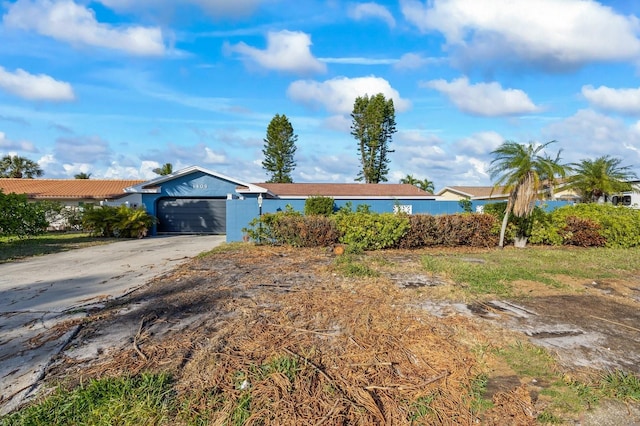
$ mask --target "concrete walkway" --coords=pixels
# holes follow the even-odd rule
[[[129,240],[38,257],[12,263],[0,264],[0,414],[5,414],[14,408],[30,394],[41,378],[52,357],[59,352],[75,333],[75,328],[55,327],[65,321],[84,317],[89,309],[102,306],[105,302],[125,295],[200,253],[211,249],[225,241],[225,236],[173,236]]]

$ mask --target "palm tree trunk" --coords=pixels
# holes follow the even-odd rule
[[[504,239],[508,222],[509,215],[511,210],[511,198],[509,198],[505,211],[505,212],[502,223],[500,234],[499,247],[502,248],[504,247]]]

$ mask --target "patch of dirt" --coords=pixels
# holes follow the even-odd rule
[[[189,398],[191,412],[208,413],[211,424],[221,424],[247,389],[251,390],[252,406],[260,408],[251,419],[262,424],[514,424],[533,424],[542,407],[536,405],[536,389],[506,366],[488,358],[488,364],[478,363],[477,347],[489,348],[524,339],[549,348],[567,371],[590,369],[640,371],[640,304],[634,297],[640,282],[606,281],[594,285],[573,283],[557,290],[533,282],[519,286],[521,296],[513,300],[490,300],[468,304],[461,300],[447,301],[444,297],[459,294],[455,285],[438,276],[425,273],[419,261],[425,251],[398,251],[366,255],[383,272],[378,278],[345,278],[334,268],[335,253],[325,250],[243,246],[197,259],[91,315],[66,350],[61,353],[46,373],[47,382],[73,384],[92,378],[150,371],[169,371],[174,375],[178,394]],[[480,372],[491,375],[485,397],[493,400],[493,407],[479,418],[470,396],[470,384]],[[283,359],[294,360],[298,372],[294,377],[265,367]],[[415,402],[429,400],[430,411],[425,415]],[[468,261],[476,261],[471,250]]]

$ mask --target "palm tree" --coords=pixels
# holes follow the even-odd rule
[[[554,141],[538,145],[531,143],[527,145],[521,144],[511,141],[505,141],[497,149],[492,152],[494,158],[488,170],[492,179],[495,179],[494,190],[501,186],[509,195],[501,229],[499,246],[504,247],[504,236],[510,213],[512,213],[517,217],[526,218],[530,216],[535,206],[535,202],[538,198],[544,182],[555,181],[556,176],[564,176],[566,167],[560,164],[560,151],[554,160],[541,152]],[[526,236],[524,236],[524,244],[526,244]]]
[[[400,184],[408,184],[416,186],[421,189],[427,192],[434,192],[434,184],[429,179],[425,178],[424,180],[420,180],[416,178],[411,174],[407,174],[404,178],[400,179]]]
[[[404,184],[417,185],[420,181],[417,179],[411,174],[407,174],[405,178],[400,179],[399,183]]]
[[[80,172],[80,173],[75,174],[74,177],[76,179],[90,179],[91,173]]]
[[[152,170],[152,171],[157,174],[163,176],[168,175],[173,173],[173,168],[171,163],[166,163],[159,167]]]
[[[639,179],[636,173],[632,171],[630,166],[621,166],[622,160],[605,155],[592,160],[586,159],[582,160],[578,163],[572,163],[570,166],[573,173],[567,180],[567,187],[576,191],[581,197],[583,202],[596,202],[602,197],[607,197],[613,194],[637,189],[637,186],[629,182]]]
[[[33,178],[42,176],[44,172],[37,163],[25,157],[6,155],[0,160],[0,178]]]
[[[424,179],[418,182],[417,186],[424,191],[432,193],[435,191],[434,183],[427,178]]]

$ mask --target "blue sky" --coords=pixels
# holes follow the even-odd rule
[[[608,154],[621,158],[640,175],[640,1],[544,0],[411,0],[364,2],[329,0],[19,0],[0,3],[0,155],[23,155],[39,163],[49,178],[65,178],[84,171],[96,178],[153,178],[152,169],[168,161],[177,169],[195,164],[248,182],[262,182],[268,178],[261,165],[266,128],[275,114],[287,114],[298,137],[294,182],[353,182],[359,170],[356,142],[350,134],[350,114],[355,96],[380,93],[395,100],[397,130],[391,145],[389,183],[409,174],[434,181],[436,189],[453,185],[489,185],[490,152],[505,140],[543,142],[557,140],[548,153],[554,155],[560,148],[566,163]]]

